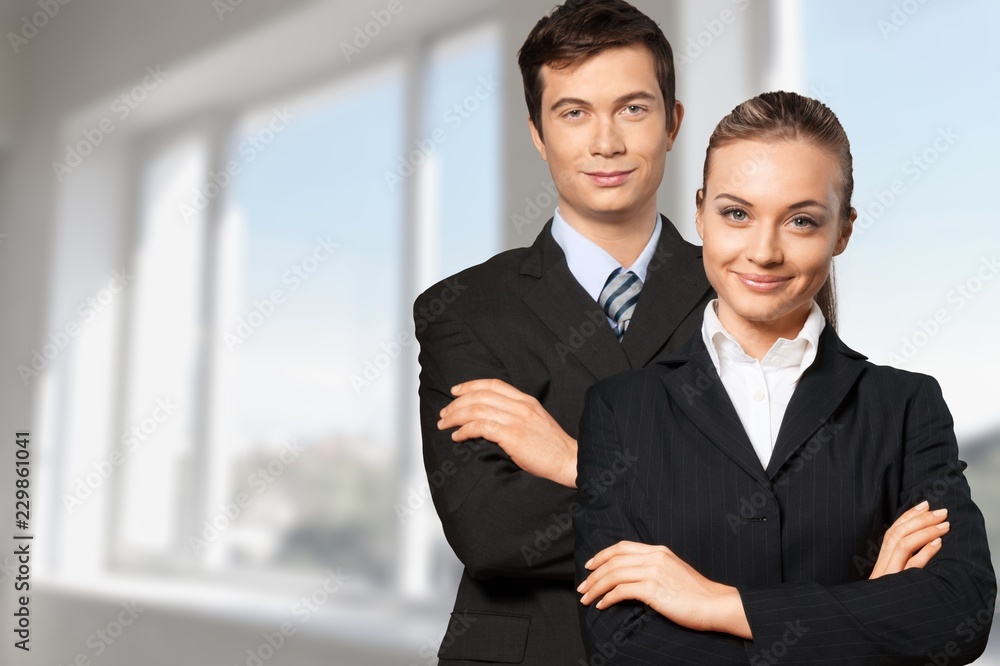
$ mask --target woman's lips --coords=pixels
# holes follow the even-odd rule
[[[587,173],[588,177],[597,185],[605,187],[617,186],[627,181],[634,169],[630,171],[602,172]]]
[[[737,276],[745,286],[754,291],[761,292],[770,292],[778,289],[785,285],[791,278],[778,276],[736,273]]]

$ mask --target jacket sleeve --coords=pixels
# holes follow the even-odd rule
[[[826,587],[813,584],[783,584],[759,588],[739,588],[744,608],[754,639],[747,653],[761,664],[780,657],[781,663],[817,663],[968,664],[984,652],[995,608],[996,585],[982,513],[974,503],[958,454],[952,418],[935,379],[925,376],[907,412],[901,456],[902,482],[898,503],[904,509],[927,498],[933,508],[948,507],[951,529],[943,539],[942,548],[925,569],[911,569],[877,579]]]
[[[587,390],[578,443],[578,465],[579,507],[575,514],[577,583],[582,582],[589,574],[583,565],[598,552],[623,540],[650,543],[630,503],[630,481],[636,468],[641,466],[645,452],[631,449],[632,443],[622,441],[613,412],[603,394],[605,382],[599,382]],[[628,600],[599,611],[594,604],[579,607],[583,635],[590,662],[632,666],[636,664],[747,664],[746,642],[738,637],[718,633],[693,631],[677,624],[656,612],[642,602]],[[618,405],[635,403],[630,395],[621,395],[614,402]]]
[[[453,385],[474,379],[495,378],[511,383],[510,374],[451,307],[429,319],[422,314],[432,310],[426,292],[413,304],[419,347],[419,407],[424,462],[433,501],[448,541],[471,577],[485,579],[499,576],[572,580],[573,533],[568,507],[575,496],[575,490],[525,472],[496,444],[480,438],[459,443],[451,441],[452,430],[438,430],[439,412],[454,399],[450,391]]]

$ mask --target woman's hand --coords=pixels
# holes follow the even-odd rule
[[[947,509],[940,509],[930,512],[928,502],[924,501],[902,514],[885,533],[877,561],[869,578],[874,579],[910,568],[923,568],[940,550],[942,544],[941,537],[949,531],[950,523],[945,521]]]
[[[593,573],[577,588],[583,595],[581,602],[586,605],[598,600],[596,608],[603,610],[621,601],[630,599],[643,602],[662,615],[680,625],[699,631],[721,631],[748,638],[752,638],[737,588],[717,583],[704,577],[665,546],[655,546],[627,541],[623,541],[600,552],[585,565]]]

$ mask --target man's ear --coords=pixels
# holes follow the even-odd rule
[[[529,116],[528,122],[532,140],[543,161],[547,161],[546,149],[543,141],[535,125]]]
[[[671,118],[671,123],[668,129],[668,138],[667,151],[670,151],[679,132],[684,115],[684,109],[683,104],[679,101],[675,101],[673,111]]]
[[[853,231],[853,225],[858,216],[856,209],[852,207],[850,210],[850,216],[847,224],[842,229],[841,234],[835,245],[833,256],[839,255],[845,251]]]
[[[704,201],[705,193],[703,189],[698,189],[696,193],[696,228],[699,236],[703,241],[704,237],[704,228],[702,216],[704,205]]]

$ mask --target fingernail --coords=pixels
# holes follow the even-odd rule
[[[927,509],[929,505],[929,504],[927,500],[926,500],[916,505],[915,509],[919,511],[922,511]]]
[[[948,529],[950,526],[950,522],[946,521],[937,526],[938,528],[939,529],[943,531]]]
[[[930,545],[934,546],[938,546],[942,543],[942,539],[938,537],[931,542]]]
[[[590,570],[592,563],[593,565],[593,558],[589,559],[585,565],[584,565],[586,569]]]
[[[933,511],[933,514],[939,516],[943,516],[947,515],[948,511],[948,509],[947,508],[944,508]]]
[[[581,583],[576,589],[578,592],[582,592],[582,591],[585,586],[586,582],[585,581]]]
[[[457,384],[459,385],[456,385],[451,388],[451,392],[454,393],[458,392],[461,388],[462,384]]]

